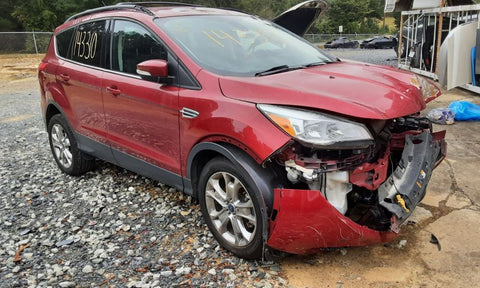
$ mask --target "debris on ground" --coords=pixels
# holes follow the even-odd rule
[[[446,125],[454,124],[455,115],[454,111],[448,108],[435,108],[428,112],[427,117],[429,120],[437,124]]]

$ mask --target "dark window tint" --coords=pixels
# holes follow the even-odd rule
[[[117,20],[115,23],[112,44],[112,57],[111,61],[113,70],[132,74],[136,74],[137,64],[150,59],[167,59],[167,53],[165,47],[160,42],[155,39],[149,31],[137,23],[121,20]]]
[[[73,28],[63,31],[56,35],[56,42],[57,52],[59,56],[66,58],[68,58],[68,51],[71,41],[74,30]]]
[[[101,66],[101,55],[103,39],[106,34],[106,21],[99,21],[79,25],[75,33],[73,38],[71,52],[73,60],[89,65],[96,66]]]

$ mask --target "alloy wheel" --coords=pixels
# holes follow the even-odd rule
[[[255,234],[257,227],[257,220],[254,205],[249,193],[243,184],[238,178],[231,174],[226,172],[218,172],[211,175],[207,182],[205,192],[205,202],[208,215],[214,227],[222,237],[226,241],[230,244],[239,247],[246,246],[254,240]]]
[[[59,124],[54,124],[51,130],[51,136],[53,149],[55,156],[58,160],[58,161],[63,167],[67,169],[71,167],[73,162],[73,158],[71,148],[71,144],[67,134],[63,127]]]

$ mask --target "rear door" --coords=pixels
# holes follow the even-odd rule
[[[80,24],[73,32],[73,37],[68,51],[57,51],[57,53],[64,54],[65,57],[60,56],[58,68],[56,75],[57,81],[63,90],[64,95],[66,95],[69,103],[60,103],[64,109],[75,131],[89,138],[97,141],[106,144],[106,125],[103,112],[102,93],[102,79],[104,72],[103,52],[106,34],[107,20],[101,20]],[[56,41],[61,41],[61,39],[56,39]]]
[[[152,80],[144,80],[136,71],[138,63],[152,59],[158,59],[169,60],[169,54],[166,48],[154,33],[140,23],[132,20],[119,19],[114,21],[111,35],[110,66],[110,72],[105,73],[103,90],[105,115],[109,138],[113,153],[119,165],[131,170],[156,179],[160,178],[170,185],[181,186],[180,168],[179,137],[178,121],[179,113],[178,102],[179,88],[172,85],[164,85]],[[173,71],[175,67],[169,64],[169,70]]]

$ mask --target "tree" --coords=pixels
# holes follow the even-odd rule
[[[13,8],[17,1],[13,0],[4,0],[0,2],[0,31],[20,31],[22,27],[22,26],[11,14]]]
[[[24,0],[14,6],[12,16],[20,22],[25,30],[29,30],[52,31],[61,24],[70,16],[76,13],[89,9],[105,5],[112,4],[115,0],[83,0],[79,1],[73,0]]]
[[[20,23],[24,30],[34,30],[51,31],[64,22],[69,16],[82,11],[105,5],[109,5],[128,0],[25,0],[21,1],[3,0],[0,5],[0,11],[8,16],[0,20],[1,29],[13,29],[16,23]],[[344,33],[352,33],[379,28],[374,23],[383,17],[383,10],[384,0],[326,0],[330,7],[314,27],[314,32],[327,33],[337,33],[340,25],[344,27]],[[229,7],[247,12],[267,19],[271,19],[293,6],[303,1],[301,0],[206,0],[175,0],[180,2],[197,4],[209,7]]]
[[[313,32],[325,34],[332,33],[338,33],[338,27],[343,25],[343,32],[351,34],[356,33],[376,33],[381,29],[376,23],[384,17],[383,10],[385,0],[328,0],[327,2],[329,7],[327,11],[315,26]]]

